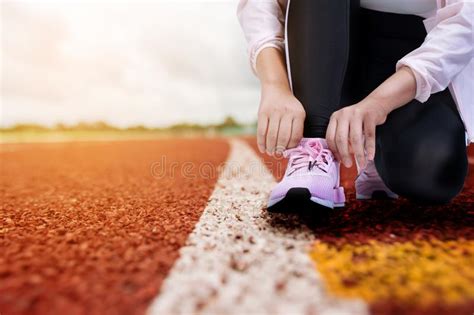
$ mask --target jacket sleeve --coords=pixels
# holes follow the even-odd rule
[[[398,61],[396,68],[397,70],[403,66],[408,66],[413,72],[415,76],[417,86],[415,98],[420,102],[424,102],[429,98],[431,94],[444,90],[451,82],[454,77],[470,62],[473,57],[474,34],[473,29],[473,25],[474,15],[473,11],[474,1],[447,0],[447,5],[437,11],[437,15],[434,17],[436,25],[429,31],[425,40],[421,46]]]
[[[264,48],[271,47],[284,51],[284,28],[287,0],[240,0],[237,11],[238,18],[248,43],[248,52],[252,69],[256,74],[256,62],[258,55]]]

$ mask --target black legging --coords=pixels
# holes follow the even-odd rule
[[[374,11],[360,8],[359,1],[343,0],[294,0],[289,3],[288,36],[290,75],[294,94],[302,103],[306,111],[305,137],[324,137],[331,114],[342,107],[356,103],[366,96],[394,72],[396,62],[409,52],[420,46],[426,36],[421,17]],[[447,90],[431,95],[427,102],[421,103],[415,100],[389,114],[386,122],[377,128],[377,139],[375,165],[386,185],[394,192],[416,201],[427,203],[444,203],[449,201],[461,191],[467,172],[467,158],[464,126],[449,91]]]

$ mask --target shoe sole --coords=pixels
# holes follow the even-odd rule
[[[356,194],[356,199],[359,200],[389,200],[398,199],[398,195],[390,192],[388,192],[381,190],[375,190],[377,191],[373,191],[371,195],[369,196],[357,193]]]
[[[308,188],[292,188],[288,190],[285,196],[276,199],[270,200],[268,204],[267,209],[272,212],[288,212],[283,209],[279,209],[283,204],[287,204],[289,206],[293,204],[297,204],[302,202],[306,202],[310,201],[312,203],[323,207],[328,209],[332,209],[344,206],[344,203],[334,203],[333,201],[327,200],[312,196]]]

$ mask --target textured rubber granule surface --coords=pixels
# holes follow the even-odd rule
[[[115,142],[2,145],[0,156],[1,167],[0,250],[0,314],[142,314],[154,296],[190,232],[199,218],[217,178],[214,167],[226,159],[229,145],[223,140],[169,139],[171,140]],[[166,164],[166,175],[161,179],[162,167],[157,163]],[[199,165],[203,176],[198,176]]]
[[[311,254],[331,293],[344,297],[357,297],[363,299],[370,304],[372,313],[381,315],[460,314],[470,315],[474,310],[474,243],[474,167],[472,162],[463,192],[448,205],[438,206],[430,206],[416,205],[402,198],[396,201],[356,201],[354,185],[356,168],[342,169],[342,184],[345,188],[347,201],[345,207],[322,216],[318,215],[313,217],[304,216],[300,219],[312,228],[318,239]],[[286,163],[282,160],[277,160],[261,155],[277,179],[282,177]],[[471,161],[474,157],[474,146],[469,146],[469,154]],[[255,148],[255,139],[246,139]]]

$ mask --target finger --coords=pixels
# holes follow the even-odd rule
[[[303,137],[304,123],[304,118],[299,117],[295,117],[292,122],[292,128],[290,140],[288,146],[288,148],[293,148],[297,146],[300,142]]]
[[[349,131],[350,135],[350,140],[352,149],[358,164],[361,169],[364,169],[366,166],[366,159],[364,149],[363,137],[362,128],[362,120],[358,117],[354,117],[351,122]]]
[[[277,142],[276,147],[275,149],[277,154],[282,154],[285,149],[286,151],[291,136],[292,128],[292,120],[291,116],[286,116],[281,119],[277,138]]]
[[[266,148],[266,135],[268,124],[268,117],[265,115],[259,115],[258,117],[257,130],[257,142],[258,148],[261,153],[264,153]]]
[[[270,117],[269,122],[266,138],[266,150],[267,154],[272,155],[274,154],[277,141],[278,132],[280,121],[280,117],[278,116],[274,116]]]
[[[376,146],[376,124],[372,121],[370,119],[366,119],[364,122],[364,127],[363,125],[365,140],[365,151],[366,149],[368,159],[372,161],[373,160],[375,156]]]
[[[348,168],[352,166],[352,160],[349,153],[349,143],[348,139],[349,127],[349,123],[347,118],[343,118],[338,120],[335,138],[336,147],[339,154],[344,165]]]
[[[337,145],[336,147],[335,139],[337,127],[337,119],[333,116],[332,116],[328,125],[326,133],[326,141],[330,150],[331,150],[338,160],[341,161],[339,153],[337,150]]]

